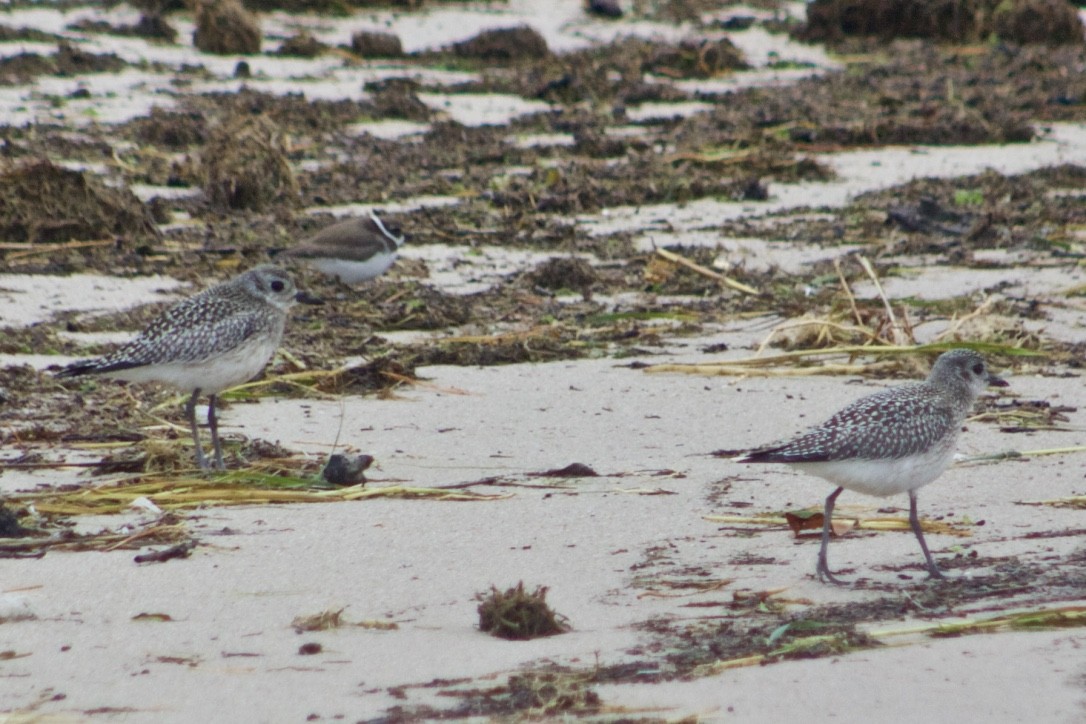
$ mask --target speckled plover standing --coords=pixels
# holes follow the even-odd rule
[[[131,382],[162,382],[191,393],[186,409],[195,446],[197,464],[202,469],[210,468],[201,448],[194,407],[201,393],[209,397],[208,420],[217,469],[225,469],[218,433],[215,407],[217,395],[224,390],[250,380],[262,370],[281,342],[288,310],[295,302],[320,303],[319,299],[297,290],[290,276],[275,266],[265,265],[256,267],[229,280],[179,302],[153,321],[140,335],[112,353],[98,358],[75,362],[60,371],[56,376],[100,375]]]
[[[943,577],[928,549],[917,517],[917,490],[939,477],[952,461],[959,432],[977,397],[989,386],[1006,386],[1007,382],[991,373],[983,358],[973,350],[957,349],[943,353],[936,361],[926,381],[888,389],[853,402],[825,422],[789,440],[755,449],[734,459],[741,463],[786,463],[839,486],[826,498],[817,572],[819,579],[841,584],[828,568],[827,551],[833,509],[837,498],[844,488],[869,495],[884,496],[908,492],[910,503],[909,523],[921,546],[931,578]]]
[[[394,262],[405,239],[399,229],[386,226],[372,210],[369,216],[348,219],[326,227],[305,241],[280,253],[276,259],[295,258],[306,262],[324,274],[337,277],[346,284],[354,284],[375,278],[386,272]]]

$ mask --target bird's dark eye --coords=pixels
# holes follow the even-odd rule
[[[983,374],[984,370],[984,365],[981,363],[976,363],[972,368],[973,373],[979,376]]]
[[[275,292],[281,292],[284,290],[285,286],[284,282],[280,280],[275,280],[270,283],[271,289]]]

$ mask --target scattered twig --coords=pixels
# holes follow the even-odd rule
[[[861,518],[854,516],[838,516],[833,520],[847,520],[853,523],[851,528],[878,532],[889,531],[911,532],[910,524],[907,518],[884,517],[872,518]],[[786,517],[779,516],[707,515],[703,519],[712,522],[734,525],[789,526]],[[963,524],[921,519],[921,527],[925,532],[965,537],[972,535],[968,525]]]
[[[863,326],[854,326],[837,323],[826,319],[812,318],[799,318],[785,321],[771,329],[767,336],[759,345],[755,353],[760,356],[770,344],[774,337],[788,330],[810,326],[824,327],[846,333],[857,333],[867,336],[870,341],[876,343],[882,343],[881,339],[875,333]]]
[[[531,328],[527,330],[507,332],[491,335],[467,335],[444,337],[439,341],[444,344],[468,344],[495,345],[526,341],[539,337],[555,337],[559,333],[555,325],[545,325]]]
[[[191,553],[197,544],[195,540],[189,540],[182,543],[160,551],[155,551],[145,554],[141,554],[134,557],[134,562],[138,563],[155,562],[164,562],[176,558],[187,558]]]
[[[987,297],[978,307],[971,312],[959,318],[952,319],[949,326],[935,337],[935,341],[946,339],[952,339],[958,332],[965,323],[979,317],[990,313],[996,302],[995,298],[991,297]]]
[[[964,458],[958,461],[955,465],[964,465],[983,464],[1021,458],[1069,454],[1086,452],[1086,446],[1073,446],[1069,447],[1017,451],[1013,450]]]
[[[675,589],[681,588],[687,589],[680,593],[670,593],[659,590],[659,588],[649,589],[637,595],[637,599],[650,598],[686,598],[722,589],[733,583],[734,579],[720,579],[713,581],[685,581],[681,582],[669,581],[662,582],[662,585]]]
[[[50,461],[48,462],[30,462],[26,463],[14,462],[3,462],[4,469],[21,470],[35,470],[48,469],[71,468],[97,468],[109,464],[105,461],[83,462]]]
[[[747,285],[694,262],[680,255],[665,249],[656,248],[656,254],[667,260],[681,265],[703,276],[720,282],[732,289],[751,295],[756,295],[760,293],[756,288]]]
[[[1070,496],[1063,498],[1051,499],[1032,501],[1019,501],[1017,504],[1034,506],[1045,505],[1055,507],[1086,508],[1086,496],[1081,495],[1077,496]]]
[[[671,163],[682,161],[691,161],[704,164],[731,165],[743,163],[752,157],[756,156],[758,152],[752,149],[736,149],[728,148],[706,152],[677,152],[668,155],[665,160]]]
[[[104,548],[107,552],[129,545],[135,541],[147,538],[161,536],[173,536],[179,533],[185,533],[185,528],[184,524],[176,524],[172,525],[156,525],[142,530],[134,534],[128,536]]]
[[[904,330],[893,311],[892,306],[871,263],[866,257],[861,255],[857,259],[874,284],[878,294],[883,303],[891,328],[893,344],[904,345],[916,342]]]
[[[841,258],[837,256],[834,260],[834,266],[841,284],[843,291],[849,302],[851,311],[857,323],[860,327],[864,327],[863,319],[860,313],[853,293],[841,267]]]
[[[939,353],[956,348],[968,348],[981,352],[1017,356],[1044,356],[1043,352],[1002,344],[982,342],[941,342],[931,344],[909,345],[843,345],[830,348],[787,351],[770,356],[757,356],[696,364],[671,364],[653,365],[643,369],[647,372],[681,372],[695,374],[718,375],[724,374],[755,375],[849,374],[866,370],[880,369],[877,363],[866,365],[829,365],[805,367],[789,371],[763,371],[776,364],[796,362],[811,358],[837,356],[853,357],[857,355],[888,356],[924,353]]]
[[[104,239],[100,240],[80,241],[74,241],[62,243],[34,244],[30,245],[32,248],[19,251],[15,251],[7,256],[7,261],[14,261],[32,256],[47,254],[55,254],[59,251],[73,249],[108,246],[116,244],[115,239]]]
[[[240,471],[209,479],[181,476],[145,476],[138,482],[113,483],[89,488],[31,493],[18,493],[7,498],[11,502],[33,503],[39,513],[65,515],[98,514],[114,514],[126,510],[135,499],[145,497],[164,510],[249,504],[334,502],[375,498],[426,498],[445,501],[478,501],[508,498],[509,495],[458,492],[441,488],[418,488],[399,485],[369,488],[357,485],[329,490],[313,489],[311,480],[272,475],[260,475],[247,471]],[[115,537],[108,542],[123,545],[143,535]]]
[[[856,374],[895,366],[892,362],[865,364],[827,364],[815,366],[786,368],[760,368],[737,364],[710,363],[706,364],[668,364],[654,365],[644,370],[655,373],[672,372],[713,376],[733,376],[792,377],[822,375],[843,375]]]

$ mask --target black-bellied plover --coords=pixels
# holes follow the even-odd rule
[[[262,265],[181,301],[156,318],[139,336],[108,355],[72,363],[57,373],[58,377],[100,375],[131,382],[162,382],[191,393],[186,409],[195,447],[197,463],[202,470],[210,468],[200,445],[195,408],[201,394],[209,397],[208,420],[217,469],[225,469],[218,433],[215,409],[217,395],[224,390],[250,380],[262,370],[281,342],[288,310],[295,302],[320,303],[319,299],[297,290],[290,276],[276,266]]]
[[[313,236],[296,246],[281,252],[276,258],[295,258],[306,262],[324,274],[337,277],[344,283],[353,284],[375,278],[386,272],[394,262],[405,239],[398,228],[388,228],[372,210],[368,217],[351,218],[326,227]]]
[[[828,570],[827,551],[832,515],[837,497],[845,488],[868,495],[885,496],[907,492],[910,500],[909,523],[922,549],[931,578],[943,577],[926,544],[917,515],[917,489],[937,479],[951,463],[958,435],[978,396],[989,386],[1007,386],[1006,381],[991,373],[983,357],[969,349],[954,349],[938,357],[926,381],[890,388],[855,401],[819,425],[791,439],[755,449],[735,458],[736,463],[787,463],[800,470],[824,478],[838,487],[826,498],[817,573],[820,580],[842,583]]]

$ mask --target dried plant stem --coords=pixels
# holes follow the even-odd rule
[[[854,529],[874,531],[890,531],[911,532],[910,524],[907,518],[886,517],[866,518],[846,515],[834,517],[834,521],[843,520],[849,521]],[[702,518],[710,522],[737,525],[788,526],[788,521],[783,517],[769,516],[707,515]],[[925,532],[963,537],[967,537],[973,535],[967,525],[948,523],[943,521],[921,520],[921,527]]]
[[[760,344],[755,354],[761,355],[775,336],[788,330],[808,326],[820,326],[847,333],[857,333],[867,336],[871,342],[882,343],[877,335],[865,327],[842,324],[825,319],[812,318],[798,319],[788,320],[774,327]]]
[[[932,344],[912,345],[845,345],[820,349],[798,350],[783,352],[770,356],[757,356],[697,364],[667,364],[655,365],[645,368],[645,372],[678,372],[690,374],[717,375],[794,375],[847,374],[880,369],[879,363],[864,365],[824,365],[794,368],[787,370],[769,370],[775,365],[799,362],[809,358],[837,356],[874,355],[888,356],[943,352],[958,347],[974,349],[986,353],[1019,356],[1043,356],[1043,352],[1002,344],[941,342]]]
[[[899,345],[906,345],[914,342],[906,332],[897,318],[875,271],[869,260],[863,256],[859,256],[858,260],[873,282],[882,301],[891,327],[892,339],[893,343]]]
[[[995,304],[996,300],[991,297],[987,297],[981,305],[971,312],[959,318],[952,319],[950,324],[947,329],[936,335],[935,340],[952,339],[958,332],[964,324],[976,318],[990,313]]]
[[[855,297],[842,270],[840,257],[834,258],[834,265],[842,287],[842,290],[848,299],[853,316],[860,327],[865,327],[856,302]]]
[[[698,365],[694,364],[669,364],[655,365],[645,370],[646,372],[659,373],[666,372],[712,376],[780,377],[796,377],[822,375],[842,375],[857,374],[882,367],[891,367],[893,363],[874,363],[870,365],[850,364],[829,364],[806,367],[772,368],[762,368],[737,365],[717,364]]]
[[[990,454],[975,456],[959,460],[956,465],[965,465],[995,462],[1012,459],[1056,455],[1072,454],[1086,451],[1086,446],[1072,446],[1070,447],[1042,449],[1019,451],[1013,450]],[[971,420],[980,416],[974,416]]]
[[[751,295],[756,295],[760,293],[757,289],[714,271],[687,259],[680,255],[665,249],[657,248],[655,253],[664,259],[683,266],[703,276],[720,282],[732,289]]]
[[[56,244],[52,243],[44,244],[30,244],[28,249],[20,245],[5,245],[1,248],[24,248],[20,251],[15,251],[7,256],[8,261],[12,261],[33,256],[45,254],[55,254],[59,251],[73,249],[110,246],[117,242],[113,239],[101,239],[103,240],[74,241]]]

